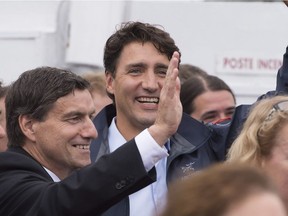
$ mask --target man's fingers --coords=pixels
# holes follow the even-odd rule
[[[180,87],[178,85],[177,81],[179,70],[178,72],[179,56],[180,56],[178,52],[174,52],[169,64],[167,71],[165,82],[162,90],[162,94],[163,96],[165,95],[171,98],[173,98],[176,90],[177,91],[178,91]],[[161,96],[160,99],[161,101]],[[179,82],[180,84],[180,81]]]
[[[180,56],[178,52],[175,51],[173,54],[168,67],[167,74],[168,75],[170,75],[173,71],[174,68],[178,68],[179,60]]]

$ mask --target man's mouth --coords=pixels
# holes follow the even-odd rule
[[[137,101],[141,103],[154,103],[158,104],[159,102],[159,98],[157,97],[140,97],[136,99],[138,100]]]
[[[79,149],[85,150],[89,150],[90,146],[89,144],[77,144],[72,146],[75,147]]]

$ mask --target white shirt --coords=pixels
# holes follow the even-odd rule
[[[54,182],[58,182],[61,181],[59,177],[58,179],[58,176],[57,176],[51,171],[45,167],[43,167],[53,180]]]
[[[157,175],[157,181],[150,185],[134,193],[129,196],[130,208],[130,216],[152,216],[159,215],[165,207],[166,201],[167,186],[166,183],[166,162],[168,154],[166,148],[164,147],[161,148],[146,129],[134,138],[143,161],[144,166],[148,172],[155,164]],[[124,138],[120,133],[115,123],[115,118],[114,118],[109,128],[108,137],[110,152],[112,152],[118,148],[122,145],[127,142]]]

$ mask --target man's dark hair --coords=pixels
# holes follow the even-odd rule
[[[139,42],[143,44],[150,41],[161,54],[165,54],[170,61],[174,52],[174,51],[178,51],[180,55],[179,48],[175,44],[174,40],[170,36],[167,32],[161,29],[160,26],[148,24],[149,23],[133,22],[122,23],[118,30],[112,35],[108,39],[105,46],[104,51],[104,65],[106,73],[111,73],[114,78],[115,76],[115,72],[117,63],[123,49],[126,45],[132,42]],[[108,93],[112,100],[114,96]]]
[[[236,101],[235,96],[231,89],[223,80],[216,76],[211,75],[207,75],[205,76],[196,76],[192,77],[187,80],[181,85],[180,98],[183,108],[183,112],[187,113],[189,115],[195,111],[195,107],[194,100],[200,95],[209,90],[210,91],[218,91],[225,90],[231,93],[236,104]]]
[[[27,71],[21,74],[17,80],[11,84],[10,88],[6,97],[6,114],[8,142],[8,146],[22,146],[24,142],[25,137],[19,125],[18,119],[20,115],[28,115],[32,118],[41,121],[45,120],[46,115],[52,108],[54,104],[58,99],[71,93],[76,89],[83,90],[89,88],[89,82],[78,76],[70,71],[49,67],[42,67]]]
[[[179,67],[179,77],[181,84],[181,85],[187,80],[192,77],[199,76],[207,76],[208,74],[208,73],[199,67],[194,65],[188,64],[180,64]]]

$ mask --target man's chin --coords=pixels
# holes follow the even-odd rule
[[[146,127],[143,128],[147,128],[154,124],[154,123],[156,119],[156,117],[154,118],[150,118],[152,117],[150,114],[149,118],[142,118],[141,121],[142,125]]]
[[[78,162],[77,166],[78,168],[82,168],[91,164],[91,160],[89,159],[90,160],[80,161]]]

